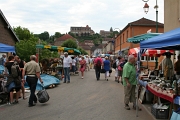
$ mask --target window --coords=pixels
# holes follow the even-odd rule
[[[155,61],[155,57],[143,56],[141,58],[142,61],[148,61],[146,60],[151,61],[153,61],[151,62]]]

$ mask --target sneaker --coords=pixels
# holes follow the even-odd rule
[[[19,102],[15,100],[13,103],[14,104],[20,103]]]
[[[70,83],[70,81],[66,82],[69,83]]]
[[[130,109],[129,105],[125,105],[125,107],[123,107],[127,110],[131,110]]]
[[[108,79],[107,80],[108,82]]]

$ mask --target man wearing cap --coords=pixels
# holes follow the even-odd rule
[[[68,56],[68,53],[66,52],[64,52],[63,66],[64,70],[64,83],[66,83],[66,79],[68,79],[67,83],[70,83],[70,71],[72,68],[72,58]]]

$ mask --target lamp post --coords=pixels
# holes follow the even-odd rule
[[[157,0],[156,1],[156,6],[155,4],[154,9],[156,9],[156,33],[158,33],[158,9]],[[143,8],[145,13],[147,14],[149,10],[149,5],[147,3],[149,0],[143,0],[141,1],[145,2],[145,4]],[[156,56],[155,58],[156,61],[155,70],[158,66],[158,60]]]
[[[156,1],[156,6],[155,4],[154,9],[156,9],[156,33],[158,33],[158,9],[157,0]],[[149,10],[149,5],[147,3],[149,0],[143,0],[141,1],[145,2],[145,4],[143,8],[145,13],[147,14]]]

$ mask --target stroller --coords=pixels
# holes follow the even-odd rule
[[[8,101],[8,94],[7,90],[5,86],[6,86],[6,82],[7,82],[4,78],[0,78],[0,104],[2,104]]]

